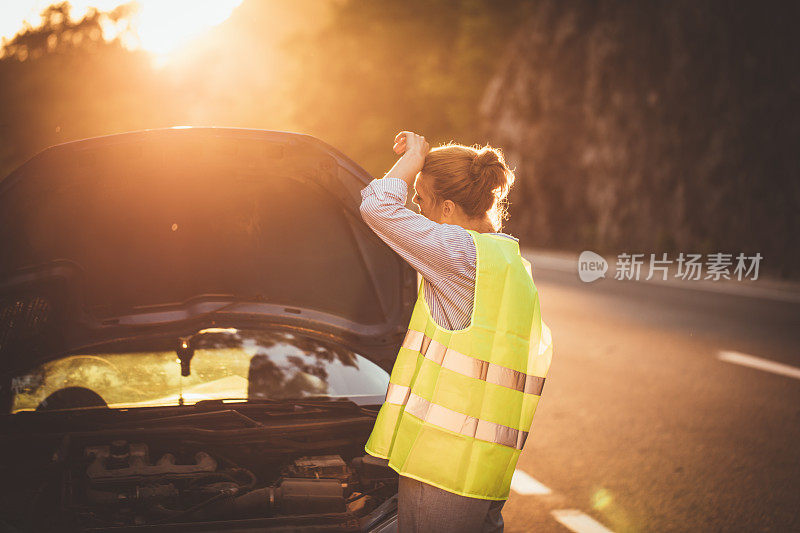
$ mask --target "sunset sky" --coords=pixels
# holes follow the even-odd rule
[[[166,61],[170,53],[195,36],[227,19],[242,0],[219,0],[209,1],[187,0],[137,0],[138,10],[132,21],[135,38],[126,40],[125,45],[134,48],[142,48],[154,54],[157,59]],[[12,2],[4,2],[0,7],[0,38],[11,39],[27,23],[36,27],[39,23],[39,13],[49,5],[57,2],[50,0],[16,0]],[[92,6],[102,11],[109,11],[120,5],[131,2],[129,0],[71,0],[71,17],[75,20],[80,19]],[[104,29],[111,38],[119,30],[111,26]]]

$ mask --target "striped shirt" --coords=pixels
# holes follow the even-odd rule
[[[406,261],[425,279],[424,295],[433,319],[440,327],[450,330],[464,329],[469,326],[473,308],[476,272],[476,248],[471,235],[459,225],[437,223],[405,207],[408,190],[406,182],[399,178],[373,179],[361,192],[362,200],[360,210],[363,220],[380,238]],[[516,237],[503,233],[494,233],[517,241]]]

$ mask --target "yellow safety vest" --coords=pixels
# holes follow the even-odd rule
[[[552,357],[551,331],[541,320],[539,296],[531,275],[530,263],[520,255],[518,242],[505,237],[468,230],[476,245],[477,261],[475,299],[470,325],[464,330],[447,330],[435,323],[425,300],[422,280],[406,335],[393,368],[386,397],[364,450],[371,455],[389,460],[389,466],[400,474],[463,496],[494,500],[507,499],[517,460],[528,435]]]

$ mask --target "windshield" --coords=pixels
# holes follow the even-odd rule
[[[193,353],[190,376],[182,377],[180,363],[174,350],[78,354],[44,363],[29,373],[15,377],[12,382],[13,394],[12,411],[65,409],[108,406],[114,408],[192,404],[202,400],[225,399],[296,399],[314,396],[350,399],[360,404],[381,404],[390,378],[385,371],[362,356],[333,343],[289,331],[224,329],[220,330],[203,330],[192,338]]]

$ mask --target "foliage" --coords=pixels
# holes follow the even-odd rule
[[[115,21],[127,14],[123,7],[111,13],[101,13],[93,9],[81,20],[74,22],[69,19],[69,4],[64,3],[47,8],[42,14],[42,24],[38,27],[25,29],[5,45],[5,55],[0,61],[0,120],[0,175],[4,175],[41,149],[64,141],[111,133],[126,129],[152,127],[157,114],[146,102],[157,97],[158,83],[153,83],[145,74],[150,67],[145,54],[126,50],[118,39],[107,41],[103,38],[102,25],[105,20]],[[165,124],[169,118],[163,117],[156,124]]]
[[[387,0],[380,2],[356,0],[342,3],[333,13],[328,24],[311,37],[298,43],[293,41],[288,52],[295,56],[301,74],[289,80],[292,85],[293,120],[301,130],[310,132],[341,148],[374,174],[382,176],[393,164],[392,141],[399,130],[421,131],[433,145],[453,139],[466,144],[488,142],[481,132],[478,104],[489,80],[494,73],[497,60],[527,7],[520,1],[464,0],[456,2],[444,0]]]

